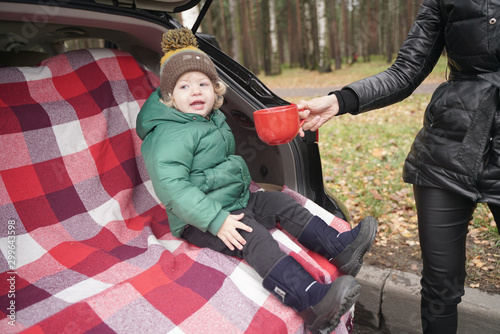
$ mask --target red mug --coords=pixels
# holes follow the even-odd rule
[[[301,121],[299,117],[297,105],[293,104],[290,105],[274,107],[258,110],[253,113],[256,130],[258,135],[261,140],[269,145],[277,145],[289,143],[295,138],[299,131],[299,129],[305,121],[305,118]]]

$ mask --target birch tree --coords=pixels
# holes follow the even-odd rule
[[[312,23],[312,19],[311,21],[312,16],[310,3],[306,0],[303,5],[304,30],[305,39],[305,43],[304,43],[306,55],[307,55],[306,60],[305,68],[311,69],[312,70],[316,69],[315,63],[314,48],[313,30]]]
[[[328,41],[329,41],[328,34],[328,24],[326,6],[326,0],[317,0],[316,3],[317,12],[318,20],[318,36],[319,56],[318,69],[320,73],[331,72],[330,61],[330,55]]]
[[[181,13],[182,23],[184,26],[190,29],[192,28],[196,21],[196,20],[200,13],[198,5],[196,5],[190,9]],[[201,32],[201,25],[200,27],[197,32]]]

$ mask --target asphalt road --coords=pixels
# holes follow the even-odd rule
[[[304,87],[302,88],[278,88],[272,89],[275,94],[283,98],[302,97],[306,98],[310,98],[323,95],[327,95],[331,91],[339,89],[343,87],[326,87],[314,88]],[[439,84],[422,84],[415,90],[414,94],[430,94],[436,89]]]

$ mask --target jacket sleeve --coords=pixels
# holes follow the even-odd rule
[[[425,0],[420,8],[415,21],[408,35],[399,51],[396,61],[385,71],[353,83],[343,88],[352,90],[357,96],[359,100],[358,110],[350,111],[351,115],[387,106],[405,99],[414,91],[431,72],[438,60],[444,48],[444,28],[445,24],[440,11],[438,0]]]
[[[196,227],[205,232],[208,231],[215,235],[230,212],[223,210],[220,203],[208,197],[189,180],[190,170],[196,145],[193,137],[186,133],[176,133],[166,129],[161,129],[157,127],[154,134],[146,139],[142,147],[142,153],[144,157],[147,169],[157,196],[166,207],[167,213],[172,213],[186,223]]]

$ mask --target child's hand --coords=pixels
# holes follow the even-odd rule
[[[248,232],[252,232],[252,228],[249,226],[239,221],[243,218],[244,214],[242,213],[238,215],[230,215],[226,218],[218,232],[217,235],[232,252],[236,246],[240,251],[246,243],[245,239],[238,233],[237,228]]]

